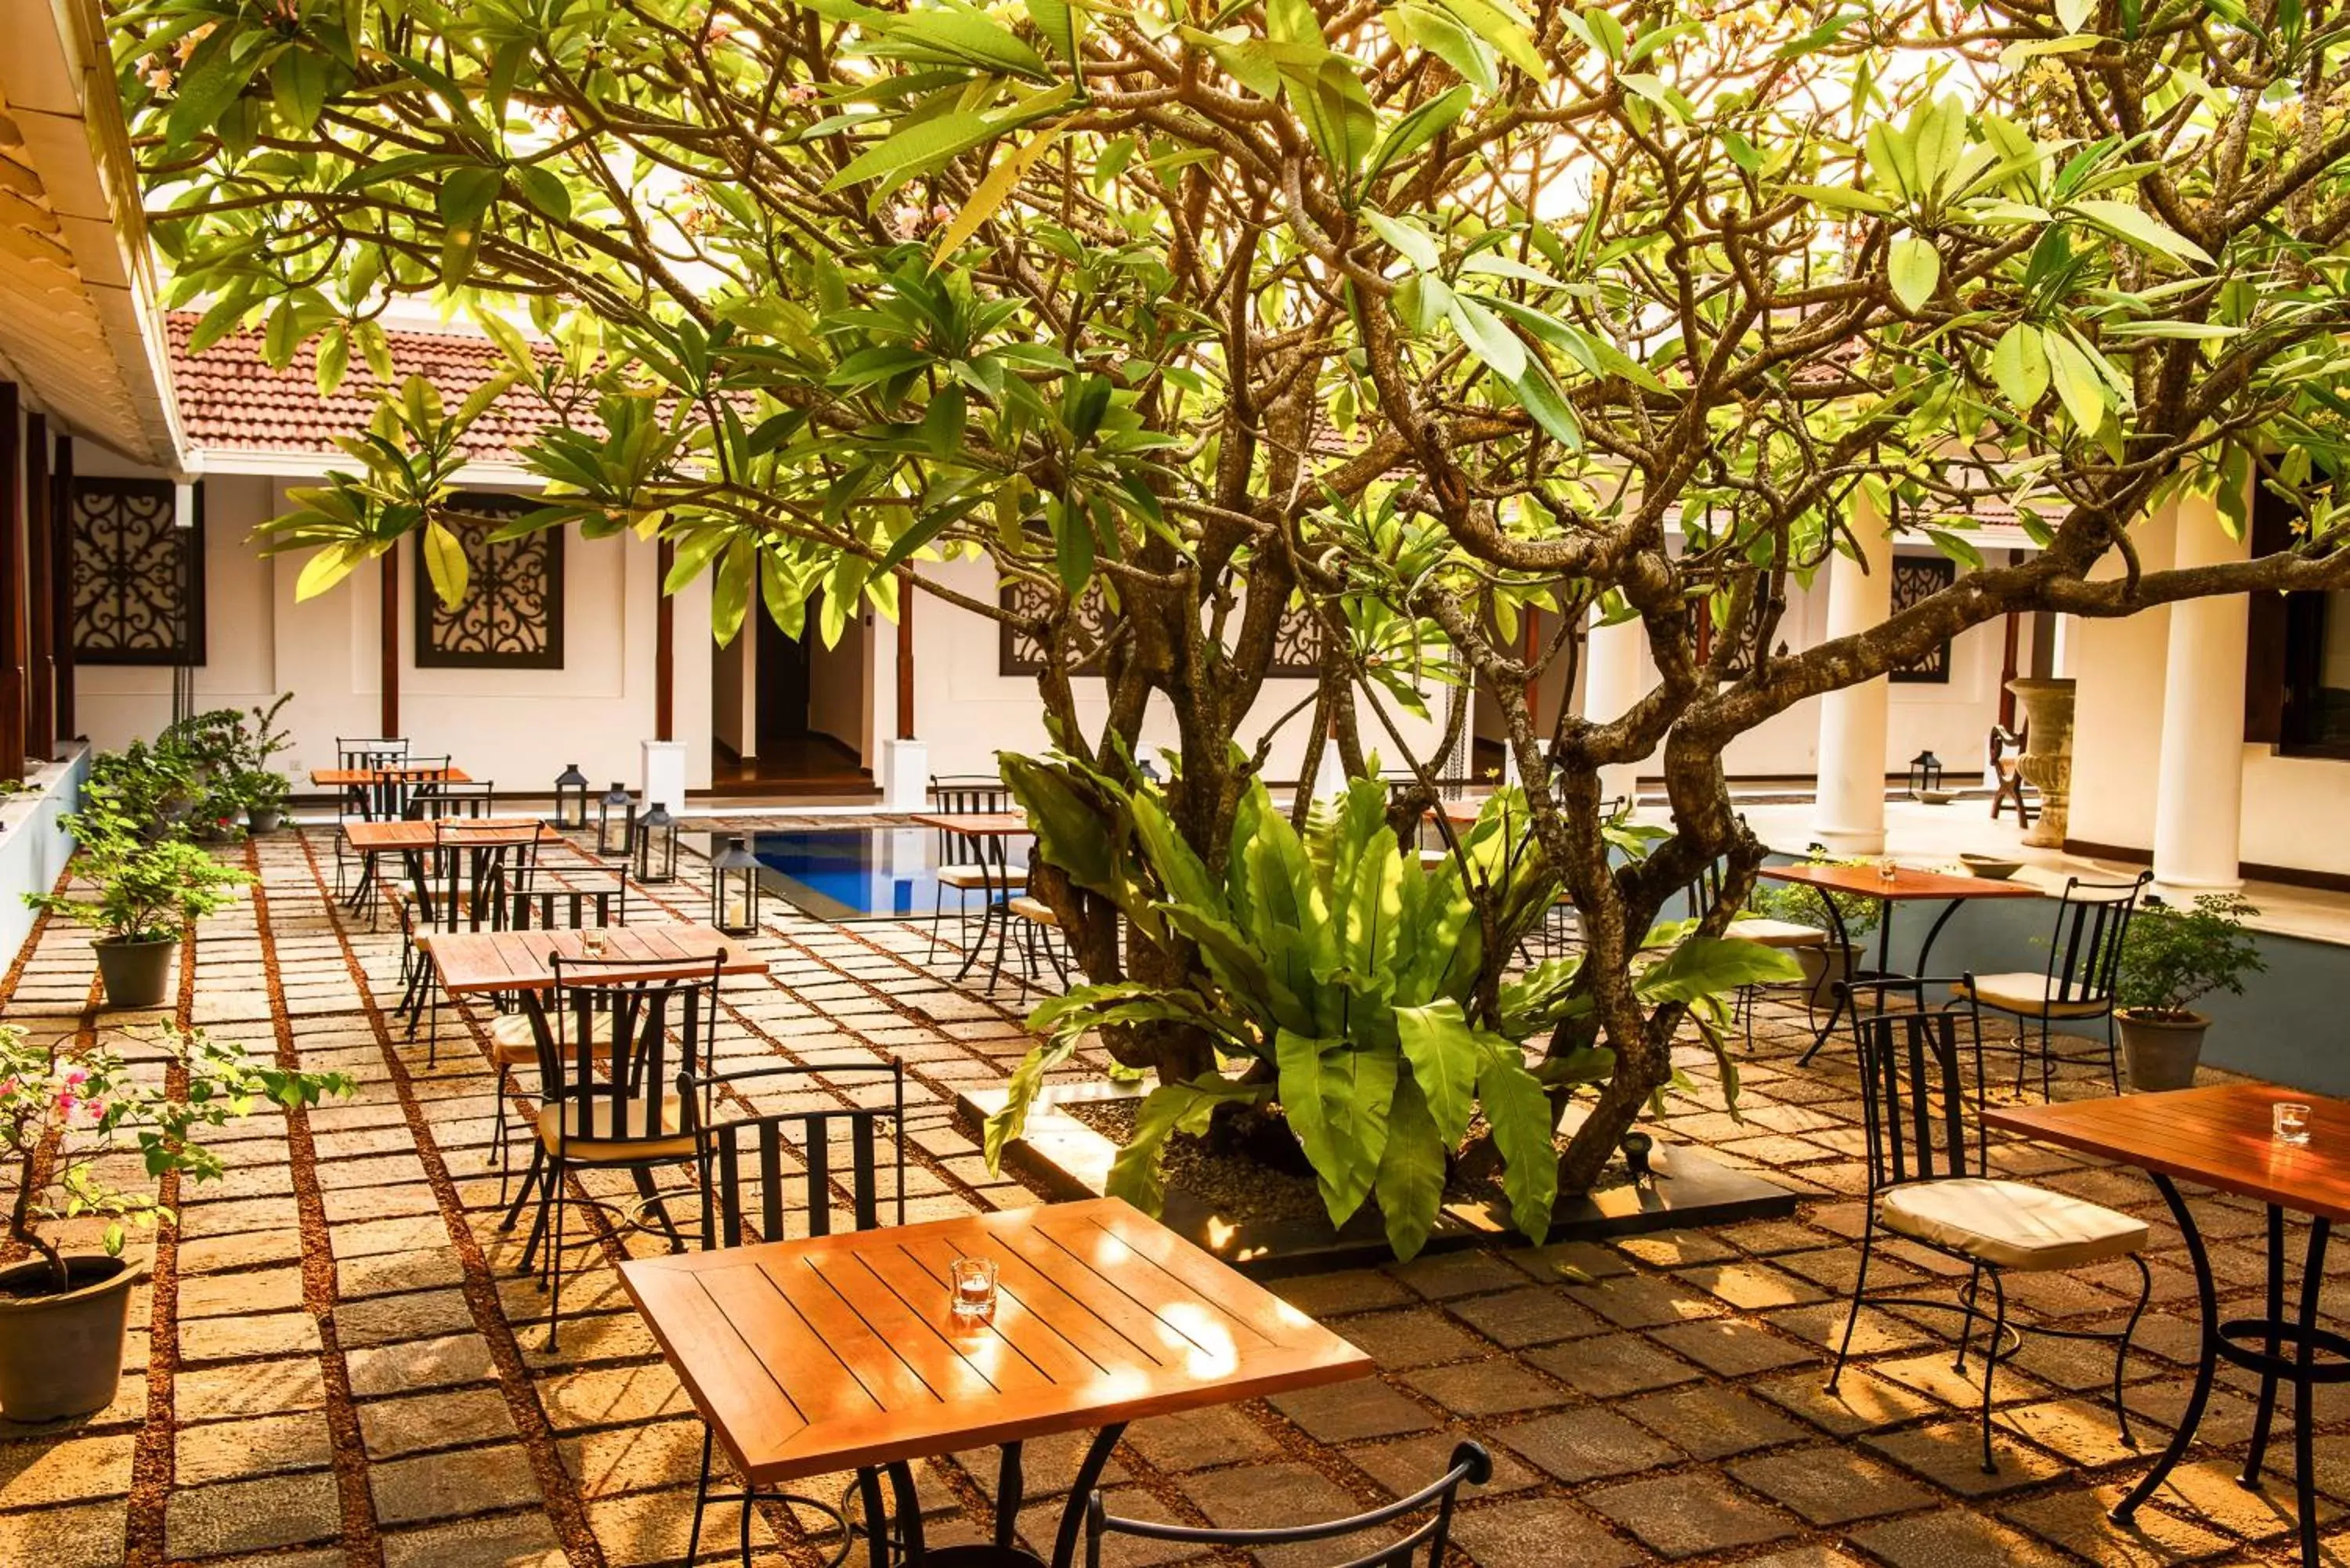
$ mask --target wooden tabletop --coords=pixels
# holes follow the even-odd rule
[[[914,825],[967,836],[1011,836],[1029,834],[1032,830],[1024,813],[971,813],[967,814],[918,814],[910,818]]]
[[[564,836],[551,826],[535,817],[494,817],[491,818],[452,818],[439,824],[431,820],[404,820],[387,822],[354,822],[343,825],[344,838],[354,850],[363,853],[432,848],[438,841],[437,828],[446,826],[453,842],[468,835],[518,835],[535,826],[538,830],[537,838],[540,844],[564,843]]]
[[[848,1234],[623,1262],[622,1282],[739,1472],[757,1485],[1065,1432],[1368,1376],[1373,1363],[1352,1345],[1120,1200],[1102,1198]],[[948,1263],[972,1254],[999,1262],[999,1302],[993,1325],[962,1329],[951,1322]]]
[[[468,783],[473,782],[463,769],[453,766],[433,767],[407,767],[395,764],[366,769],[313,769],[309,775],[312,785],[317,788],[345,788],[369,785],[393,780]]]
[[[1804,884],[1830,891],[1889,900],[2041,898],[2042,890],[2031,884],[1897,867],[1895,877],[1887,879],[1874,865],[1849,866],[1800,863],[1762,867],[1758,875],[1770,879]]]
[[[666,924],[569,929],[542,928],[518,930],[435,933],[429,940],[429,954],[444,989],[451,994],[550,989],[555,981],[550,959],[558,954],[568,960],[585,957],[585,941],[591,937],[602,939],[607,959],[675,961],[679,978],[707,972],[711,958],[723,954],[723,974],[765,973],[766,962],[745,950],[747,939],[729,936],[705,925]]]
[[[1984,1125],[2337,1221],[2350,1220],[2350,1103],[2271,1085],[2246,1083],[2178,1091],[1984,1110]],[[2312,1138],[2307,1146],[2282,1145],[2272,1137],[2272,1106],[2282,1100],[2311,1106]]]

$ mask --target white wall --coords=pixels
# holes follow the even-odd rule
[[[2152,843],[2169,613],[2166,607],[2120,619],[2064,619],[2059,674],[2077,681],[2068,837],[2088,844],[2147,851]],[[2132,537],[2146,571],[2166,569],[2173,561],[2176,519],[2168,508],[2133,527]],[[2122,565],[2110,557],[2092,571],[2093,579],[2117,576]],[[2241,743],[2238,736],[2224,738],[2222,743]],[[2227,678],[2241,680],[2241,668]]]
[[[1031,676],[1001,676],[998,622],[926,596],[916,608],[916,716],[919,737],[929,744],[931,771],[937,774],[993,773],[998,750],[1036,753],[1049,746],[1037,685]],[[1314,691],[1310,678],[1269,679],[1240,729],[1241,743],[1253,747],[1266,728]],[[993,566],[984,560],[924,564],[921,573],[972,598],[992,603],[998,590]],[[1422,760],[1434,762],[1442,733],[1443,690],[1431,687],[1426,698],[1430,716],[1425,722],[1388,705],[1407,740]],[[1288,781],[1298,776],[1311,710],[1281,727],[1263,771],[1268,779]],[[1154,698],[1146,716],[1139,753],[1148,757],[1178,742],[1174,716],[1163,700]],[[1080,720],[1089,742],[1097,736],[1107,710],[1101,679],[1080,677],[1076,683]],[[1402,762],[1367,706],[1361,722],[1364,747],[1379,753],[1384,766],[1400,766]]]
[[[613,779],[639,783],[639,742],[653,735],[658,546],[631,536],[588,542],[574,535],[566,542],[565,668],[553,670],[418,670],[413,659],[413,595],[430,590],[406,542],[392,556],[401,575],[400,727],[422,754],[450,753],[462,769],[519,794],[543,793],[566,763],[577,761],[598,787]],[[380,562],[364,566],[333,591],[303,604],[294,600],[302,556],[261,557],[247,539],[254,526],[283,509],[284,480],[219,474],[206,481],[207,655],[195,678],[198,707],[249,707],[289,687],[296,695],[281,717],[296,744],[278,763],[299,782],[310,769],[334,765],[337,736],[374,736],[380,727]],[[77,670],[78,718],[95,744],[112,748],[158,731],[170,718],[171,670],[88,667]],[[687,746],[690,787],[708,787],[712,688],[707,587],[697,583],[675,603],[674,737]],[[138,473],[137,469],[100,467],[95,453],[81,472]]]

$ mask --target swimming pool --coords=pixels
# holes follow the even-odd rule
[[[937,860],[938,835],[930,829],[910,828],[801,830],[757,834],[752,840],[752,852],[770,874],[767,886],[805,914],[830,920],[915,918],[927,921],[938,907]],[[1028,841],[1015,838],[1007,845],[1007,857],[1015,872],[1025,866]]]

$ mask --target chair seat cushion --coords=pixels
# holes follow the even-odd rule
[[[1424,871],[1431,871],[1440,867],[1451,857],[1450,849],[1422,847],[1417,852],[1419,864]]]
[[[536,1066],[537,1062],[536,1040],[527,1015],[519,1012],[496,1015],[488,1031],[490,1039],[489,1056],[494,1064],[501,1067],[517,1065]],[[590,1031],[591,1054],[598,1059],[608,1057],[610,1053],[610,1022],[608,1016],[598,1015],[592,1023]]]
[[[1825,945],[1828,934],[1819,928],[1762,917],[1742,917],[1733,920],[1725,932],[1727,938],[1752,941],[1771,948],[1791,948]]]
[[[1019,895],[1009,898],[1007,905],[1009,911],[1016,917],[1047,926],[1057,927],[1057,919],[1049,906],[1042,900],[1027,895]]]
[[[935,874],[936,879],[941,886],[960,889],[982,889],[1004,879],[1004,871],[973,866],[947,866],[939,867]]]
[[[658,1138],[642,1135],[651,1122],[650,1102],[643,1098],[631,1102],[625,1119],[629,1137],[616,1139],[610,1137],[614,1123],[610,1096],[600,1093],[587,1103],[574,1100],[541,1106],[536,1121],[541,1142],[570,1161],[585,1163],[691,1157],[695,1147],[691,1135],[676,1132],[681,1122],[681,1104],[676,1095],[663,1095],[660,1104],[660,1124],[664,1132]]]
[[[1879,1202],[1879,1219],[1887,1229],[1998,1267],[2024,1271],[2064,1269],[2138,1251],[2148,1241],[2147,1223],[2083,1199],[2022,1182],[1993,1179],[1956,1178],[1901,1185],[1885,1193]]]
[[[1986,1006],[2031,1017],[2080,1018],[2103,1016],[2109,1009],[2109,999],[2101,997],[2066,1001],[2052,1000],[2050,979],[2043,973],[2020,971],[1974,976],[1972,998]],[[1954,993],[1963,996],[1970,994],[1964,981],[1953,987]]]

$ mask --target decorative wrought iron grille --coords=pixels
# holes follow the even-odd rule
[[[453,608],[442,605],[422,562],[421,534],[416,544],[415,663],[420,668],[556,670],[564,667],[564,529],[551,527],[507,541],[490,537],[502,522],[536,509],[536,498],[490,493],[458,493],[447,504],[458,515],[442,518],[460,542],[469,566],[467,593]]]
[[[1293,606],[1285,613],[1277,631],[1271,676],[1315,678],[1320,673],[1320,625],[1305,606]],[[1077,640],[1080,655],[1072,665],[1072,674],[1099,676],[1098,652],[1109,635],[1113,618],[1098,587],[1091,587],[1077,604]],[[999,623],[1001,676],[1035,677],[1044,670],[1044,652],[1037,640],[1008,623]],[[1005,609],[1031,618],[1046,612],[1052,605],[1049,590],[1021,580],[1003,585],[999,601]]]
[[[1955,580],[1955,563],[1943,556],[1895,556],[1892,566],[1892,610],[1898,614],[1950,587]],[[1889,680],[1895,683],[1948,684],[1950,678],[1951,645],[1947,639],[1929,653],[1908,665],[1890,670]]]
[[[203,664],[205,655],[203,487],[197,486],[192,528],[175,527],[173,484],[161,480],[80,477],[72,485],[70,561],[71,638],[76,663],[88,665],[174,666]]]

